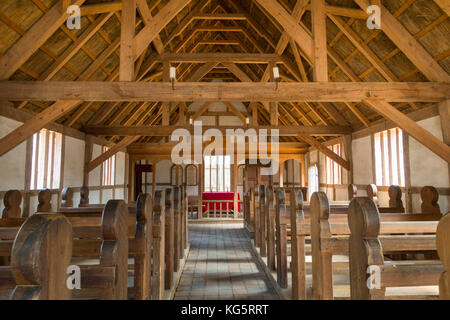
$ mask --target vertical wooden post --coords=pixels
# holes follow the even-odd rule
[[[271,102],[269,103],[270,107],[270,125],[273,126],[278,126],[278,103],[276,102]],[[270,62],[268,66],[270,71],[270,81],[273,82],[277,79],[274,78],[273,69],[275,66],[276,68],[276,63],[272,62]]]
[[[134,81],[135,77],[134,72],[134,57],[133,42],[135,34],[136,16],[136,0],[130,0],[126,1],[123,1],[122,12],[121,34],[120,57],[120,68],[119,77],[120,81]]]
[[[269,185],[267,189],[266,198],[266,202],[267,208],[266,213],[267,223],[266,221],[267,231],[267,261],[268,267],[271,271],[275,270],[275,219],[276,211],[273,185]]]
[[[234,199],[233,206],[234,212],[233,216],[234,218],[238,218],[239,212],[238,207],[239,209],[238,196],[238,189],[237,191],[238,185],[238,165],[239,164],[235,163],[232,165],[233,175],[232,173],[233,187]]]
[[[165,191],[165,289],[171,289],[173,283],[174,261],[174,225],[173,196],[173,192],[172,188],[167,188]]]
[[[304,222],[303,201],[303,195],[300,187],[291,189],[290,203],[291,243],[291,254],[292,258],[291,262],[292,284],[292,300],[307,300],[306,287],[306,275],[305,252],[305,235],[298,230],[298,223]]]
[[[152,233],[153,237],[153,254],[152,293],[153,300],[163,300],[164,296],[164,287],[165,253],[165,199],[163,191],[156,191],[155,194],[153,204],[153,223],[152,227],[153,231]]]
[[[313,35],[314,41],[314,81],[320,81],[327,82],[328,80],[327,50],[326,27],[326,17],[325,0],[316,0],[311,2],[312,26]]]
[[[155,194],[157,186],[157,165],[156,160],[153,160],[152,165],[152,193],[154,199],[155,195]]]
[[[443,138],[443,142],[448,145],[450,145],[450,100],[446,100],[439,103],[439,111],[441,123]],[[449,181],[450,179],[450,163],[448,163],[448,167]]]

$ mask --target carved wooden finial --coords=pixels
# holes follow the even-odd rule
[[[450,300],[450,242],[450,213],[448,213],[442,217],[437,227],[436,240],[437,251],[440,259],[445,269],[445,271],[441,275],[439,283],[439,291],[440,299],[445,300]]]
[[[89,188],[86,186],[82,186],[80,190],[80,200],[79,207],[87,206],[89,203]]]
[[[376,203],[377,203],[378,199],[378,193],[377,186],[374,184],[369,184],[366,189],[367,195],[367,197],[371,199]]]
[[[100,264],[105,265],[116,265],[116,280],[111,292],[105,291],[110,299],[117,300],[122,300],[127,299],[128,265],[128,209],[126,203],[122,200],[109,200],[104,208],[102,216],[102,224],[103,242],[101,248]]]
[[[442,215],[441,212],[439,204],[438,205],[439,195],[437,189],[432,186],[426,186],[421,189],[421,194],[420,192],[422,202],[421,205],[421,209],[422,213],[431,214],[435,216],[436,216],[436,218],[440,219]]]
[[[319,219],[328,219],[330,211],[328,199],[325,193],[323,192],[314,192],[312,196],[311,197],[310,205],[310,209],[312,216],[316,215],[318,220]]]
[[[303,199],[303,193],[302,188],[292,188],[291,191],[291,195],[290,199],[291,203],[291,208],[295,211],[297,215],[302,215],[303,217],[303,208],[304,204]]]
[[[20,229],[15,239],[11,253],[11,265],[16,285],[11,297],[15,300],[26,300],[30,299],[45,300],[67,300],[71,299],[71,293],[66,284],[67,275],[66,272],[72,256],[72,226],[66,217],[60,215],[46,214],[34,215],[27,219]]]
[[[16,218],[20,218],[21,216],[21,209],[20,207],[22,199],[22,194],[17,190],[10,190],[6,192],[6,193],[3,200],[5,208],[3,209],[2,218],[5,219]]]
[[[368,271],[369,266],[379,266],[383,265],[384,261],[381,244],[378,238],[380,230],[380,217],[378,209],[374,201],[368,197],[357,197],[352,200],[349,207],[348,221],[351,234],[349,240],[349,244],[351,291],[351,298],[360,300],[378,299],[384,297],[385,288],[369,288],[367,284],[367,280],[369,276]]]
[[[349,184],[348,187],[348,199],[351,200],[357,196],[357,186],[353,184]]]
[[[61,196],[62,201],[61,202],[61,207],[73,207],[73,189],[69,187],[65,187],[62,191]]]
[[[41,213],[42,212],[50,212],[52,211],[52,207],[51,203],[52,195],[50,190],[48,189],[43,189],[39,191],[38,196],[38,201],[37,212]]]
[[[403,209],[404,211],[404,208],[402,200],[402,192],[400,187],[396,185],[391,185],[388,190],[389,198],[389,207],[394,208]]]

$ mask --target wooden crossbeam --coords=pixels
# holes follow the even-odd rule
[[[199,13],[195,14],[194,19],[209,20],[246,20],[246,16],[244,14],[240,13]]]
[[[108,150],[100,155],[96,158],[88,163],[87,167],[87,171],[89,172],[93,170],[100,165],[105,161],[113,156],[117,153],[123,151],[125,151],[127,147],[140,138],[140,136],[130,136],[123,139],[118,143],[113,146]]]
[[[299,137],[312,146],[316,148],[322,153],[340,165],[347,170],[350,170],[350,162],[344,159],[328,148],[313,138],[313,137],[305,135],[303,135]]]
[[[381,27],[383,31],[425,76],[431,81],[443,81],[450,82],[450,76],[431,56],[423,47],[409,32],[385,7],[381,5],[381,21],[382,19]],[[354,0],[363,10],[367,10],[368,6],[370,6],[370,0]]]
[[[68,14],[65,12],[61,13],[61,3],[57,2],[53,7],[40,18],[40,20],[33,25],[0,59],[0,80],[5,80],[11,77],[14,73],[17,70],[47,41],[64,22],[68,18]],[[76,0],[72,3],[75,5],[81,6],[86,0]]]
[[[275,54],[261,54],[239,53],[193,53],[171,54],[166,54],[160,57],[161,61],[167,60],[174,63],[205,63],[209,62],[232,63],[243,63],[247,64],[249,63],[262,64],[272,62],[282,62],[281,57]]]
[[[0,157],[24,141],[29,137],[44,127],[51,122],[59,118],[80,104],[83,101],[77,100],[65,100],[57,102],[32,118],[16,129],[1,139],[0,140]]]
[[[369,98],[374,99],[381,99],[392,102],[409,102],[413,101],[428,102],[439,102],[450,98],[450,83],[430,82],[401,82],[397,83],[377,82],[363,82],[355,83],[351,82],[309,83],[280,83],[277,91],[273,83],[251,83],[247,82],[231,83],[209,82],[177,82],[176,90],[172,90],[172,85],[168,83],[120,82],[76,81],[61,82],[55,81],[48,82],[34,81],[0,81],[0,99],[12,101],[56,101],[62,99],[78,99],[88,101],[156,101],[166,102],[205,101],[243,101],[268,102],[272,101],[287,102],[299,101],[318,102],[358,102]]]
[[[164,6],[152,20],[150,24],[148,24],[138,33],[134,39],[133,49],[135,56],[136,61],[143,52],[150,42],[152,42],[159,33],[179,12],[191,2],[191,0],[172,0]]]
[[[423,128],[404,114],[387,102],[383,100],[368,99],[363,102],[384,117],[396,123],[399,127],[440,157],[450,163],[450,147],[441,141],[428,131]]]
[[[71,0],[60,0],[61,6],[61,13],[65,13],[66,12],[68,7],[70,6],[71,2]]]
[[[82,129],[88,134],[103,135],[131,136],[135,135],[152,136],[169,136],[175,130],[180,128],[190,130],[188,131],[193,132],[193,126],[190,125],[186,126],[87,126]],[[280,137],[281,136],[314,135],[321,136],[338,136],[352,133],[351,127],[333,126],[257,126],[255,127],[251,126],[249,127],[257,130],[262,129],[269,130],[278,128]],[[203,130],[206,130],[210,128],[216,128],[222,130],[224,134],[226,129],[235,129],[242,128],[242,126],[203,126]]]

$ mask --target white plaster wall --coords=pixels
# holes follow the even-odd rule
[[[99,204],[100,202],[100,191],[98,190],[90,190],[89,193],[89,203],[92,204]]]
[[[363,185],[367,185],[372,183],[372,158],[371,137],[367,136],[362,138],[353,140],[352,143],[353,170],[353,178],[355,184]]]
[[[446,161],[439,157],[412,137],[410,137],[409,142],[410,165],[411,171],[411,185],[417,187],[430,186],[448,188],[450,185],[449,181],[448,164]],[[417,122],[421,126],[442,141],[443,139],[440,118],[441,117],[437,116]],[[440,195],[439,198],[440,211],[445,213],[449,211],[449,204],[450,196]],[[420,195],[413,195],[413,208],[414,212],[420,212]]]
[[[93,170],[89,173],[89,186],[100,186],[100,182],[101,166],[99,166]],[[102,148],[100,145],[94,144],[93,147],[92,157],[91,160],[95,159],[96,158],[101,154]],[[99,202],[95,202],[90,199],[90,204],[91,203],[97,203]],[[90,198],[91,198],[91,192],[90,194]]]
[[[82,187],[83,183],[84,160],[85,146],[85,141],[66,136],[65,138],[66,140],[64,160],[64,187]]]
[[[448,163],[444,160],[435,154],[412,137],[410,137],[409,144],[410,163],[411,173],[411,186],[419,186],[419,187],[428,185],[436,187],[449,187]],[[440,118],[441,117],[438,116],[417,122],[421,126],[427,130],[442,141],[442,132]]]
[[[157,184],[162,183],[170,183],[170,172],[172,165],[173,165],[171,161],[167,160],[164,160],[157,163],[156,178],[156,180]]]
[[[102,203],[106,204],[106,202],[112,199],[113,199],[113,190],[111,189],[104,189],[106,190],[102,190]],[[116,199],[119,199],[117,196]]]
[[[23,142],[12,150],[0,157],[0,190],[7,190],[14,189],[23,190],[25,187],[25,172],[26,150],[26,142]],[[21,125],[23,123],[0,116],[0,138],[2,138]]]
[[[115,184],[117,185],[121,185],[125,183],[125,153],[123,152],[119,152],[116,156],[116,175]]]

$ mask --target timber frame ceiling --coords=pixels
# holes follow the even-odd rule
[[[268,10],[272,5],[291,15],[302,29],[306,38],[314,35],[310,0],[200,0],[190,1],[168,0],[136,0],[137,5],[135,34],[138,35],[166,12],[167,19],[150,44],[143,49],[134,66],[135,81],[160,82],[164,80],[162,55],[183,54],[187,62],[178,62],[171,64],[177,68],[177,82],[197,80],[204,82],[220,79],[225,82],[270,82],[272,64],[240,61],[193,63],[191,53],[245,54],[249,57],[276,57],[282,82],[313,82],[316,77],[310,53],[299,45],[285,25]],[[447,0],[385,0],[381,1],[357,0],[326,0],[326,30],[327,80],[333,82],[449,82],[450,66],[450,10]],[[73,0],[82,7],[81,30],[69,30],[60,16],[65,0],[1,0],[0,6],[0,80],[19,81],[119,81],[121,42],[122,1]],[[177,124],[179,111],[187,109],[187,103],[143,102],[83,102],[54,121],[82,131],[89,126],[145,126],[162,124],[163,109],[169,108],[169,125]],[[366,103],[340,102],[279,102],[277,123],[281,126],[349,126],[354,131],[382,122],[383,116]],[[365,5],[379,3],[390,17],[382,16],[383,30],[369,30],[366,25]],[[257,107],[258,125],[267,126],[271,124],[270,104],[245,102],[248,115]],[[55,102],[13,101],[13,107],[35,114],[42,112]],[[404,114],[429,107],[431,103],[407,102],[391,104]],[[39,31],[39,23],[45,24],[45,19],[54,19],[58,26]],[[159,141],[158,137],[144,136],[132,141],[145,142]],[[283,137],[284,141],[307,141],[298,137]],[[124,139],[119,136],[106,136],[113,143]],[[17,63],[6,72],[5,60]],[[405,45],[402,33],[413,39]],[[318,141],[324,141],[330,137],[317,136]],[[173,7],[178,11],[172,17]],[[239,112],[229,107],[229,112]]]

